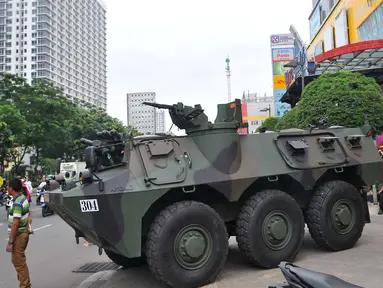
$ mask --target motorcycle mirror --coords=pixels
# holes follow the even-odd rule
[[[61,158],[57,158],[59,159],[56,159],[56,173],[59,174],[60,172],[61,162],[62,162]]]

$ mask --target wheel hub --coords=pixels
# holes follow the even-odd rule
[[[281,219],[278,216],[275,220],[275,222],[273,219],[269,229],[270,232],[272,237],[277,240],[282,240],[287,234],[287,226],[285,222]]]
[[[197,232],[192,232],[187,234],[183,239],[184,244],[181,244],[182,254],[182,255],[186,254],[187,256],[192,258],[196,258],[200,257],[203,253],[206,247],[205,241],[203,237]]]
[[[355,214],[354,207],[350,201],[345,199],[341,199],[336,202],[333,207],[332,212],[332,224],[337,233],[342,234],[346,234],[351,231],[354,225],[355,221]]]
[[[263,227],[263,239],[265,243],[270,249],[275,250],[280,250],[286,247],[290,240],[292,235],[292,223],[289,216],[285,212],[281,211],[274,211],[268,214],[264,220]]]
[[[184,268],[190,270],[195,270],[201,268],[209,259],[212,253],[212,238],[210,234],[206,229],[201,226],[197,225],[189,225],[180,231],[177,236],[174,243],[174,252],[175,258],[180,265]]]

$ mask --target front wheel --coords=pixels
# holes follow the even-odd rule
[[[47,216],[46,207],[42,207],[42,217],[46,217]]]
[[[246,202],[242,208],[237,221],[237,240],[240,251],[254,264],[266,268],[276,268],[281,261],[286,261],[291,262],[298,253],[302,245],[304,236],[304,219],[303,214],[297,202],[289,195],[279,190],[274,190],[270,189],[259,192],[254,195]]]
[[[147,262],[152,273],[161,281],[172,287],[180,287],[191,288],[203,286],[214,281],[220,272],[226,260],[228,249],[228,236],[225,224],[221,217],[211,207],[200,202],[190,201],[182,201],[174,204],[166,208],[157,216],[152,224],[147,238],[146,247]]]
[[[146,263],[146,259],[145,256],[133,258],[128,258],[114,252],[107,250],[105,250],[106,255],[108,256],[110,260],[116,264],[125,268],[129,268],[138,267],[143,265]]]

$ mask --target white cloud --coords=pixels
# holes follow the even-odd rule
[[[290,24],[294,24],[304,41],[308,41],[309,27],[308,17],[311,10],[311,1],[292,0],[288,1],[279,0],[269,1],[231,1],[201,0],[187,1],[165,0],[142,0],[138,1],[104,0],[107,6],[108,72],[108,113],[126,122],[126,92],[153,91],[157,93],[157,102],[169,104],[181,101],[188,105],[201,104],[212,121],[216,117],[216,104],[227,102],[225,63],[226,54],[230,55],[232,75],[232,97],[241,98],[243,90],[271,94],[272,90],[271,59],[269,41],[270,33],[288,33]],[[168,117],[167,127],[171,126]]]

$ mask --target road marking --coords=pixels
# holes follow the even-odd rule
[[[38,209],[32,209],[29,211],[33,212],[41,210],[41,208],[36,208]]]
[[[32,230],[35,231],[33,232],[38,231],[45,228],[52,226],[52,224],[50,224],[43,226]]]
[[[5,223],[0,223],[0,227],[2,227],[4,224]]]
[[[47,224],[47,225],[34,229],[33,228],[33,232],[35,232],[49,227],[53,225],[51,224]],[[9,238],[4,239],[7,241],[8,241]]]

